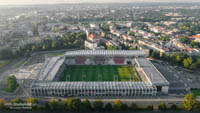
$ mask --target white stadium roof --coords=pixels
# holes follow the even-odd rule
[[[54,58],[47,59],[43,65],[39,73],[38,74],[38,78],[36,79],[41,80],[43,80],[52,81],[54,78],[57,72],[59,71],[60,67],[64,62],[64,58],[58,57],[52,57]]]
[[[159,86],[160,85],[169,85],[169,83],[165,78],[156,68],[150,61],[145,58],[136,58],[136,62],[142,69],[153,85]]]
[[[79,50],[75,51],[70,51],[65,53],[66,58],[67,57],[80,56],[146,56],[146,55],[143,51],[135,50]]]

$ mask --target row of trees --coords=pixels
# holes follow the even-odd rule
[[[86,99],[82,101],[78,98],[70,98],[65,101],[58,101],[54,99],[52,99],[47,103],[45,107],[46,109],[55,110],[62,109],[60,110],[74,111],[78,112],[77,111],[85,112],[90,111],[121,111],[136,110],[138,109],[137,105],[133,103],[132,102],[130,106],[126,105],[128,104],[124,104],[119,100],[115,100],[113,105],[110,103],[105,104],[100,100],[95,100],[94,102],[90,102],[90,101]],[[152,106],[152,110],[153,110],[153,106],[151,105]]]
[[[88,99],[84,99],[82,102],[79,98],[69,98],[66,100],[61,101],[61,100],[52,99],[48,102],[46,103],[44,107],[38,105],[38,99],[36,98],[31,98],[33,97],[29,98],[24,102],[22,99],[18,98],[16,98],[12,100],[11,101],[12,105],[14,103],[30,103],[32,108],[35,109],[55,110],[62,110],[67,111],[78,112],[99,111],[131,111],[146,110],[151,111],[154,109],[152,104],[150,104],[144,107],[140,107],[136,105],[136,104],[132,102],[129,106],[127,104],[123,104],[120,100],[116,100],[115,99],[114,104],[109,103],[103,104],[105,103],[100,100],[95,100],[94,102],[90,102]],[[4,99],[0,99],[0,109],[5,109],[10,106],[5,106],[6,101]]]
[[[83,48],[84,46],[84,41],[86,38],[86,34],[84,32],[76,33],[71,32],[67,32],[63,37],[57,37],[54,39],[53,39],[48,36],[44,39],[43,39],[41,43],[37,44],[36,43],[32,44],[29,44],[25,45],[25,47],[20,50],[23,52],[29,53],[37,51],[52,50],[60,49],[75,48]]]
[[[172,64],[181,66],[186,68],[189,69],[195,70],[200,68],[200,57],[196,56],[189,56],[186,54],[182,53],[178,53],[168,54],[170,55],[163,54],[160,58],[160,52],[156,51],[152,51],[154,52],[151,52],[150,57],[157,59],[168,61]]]
[[[86,38],[86,34],[84,32],[76,33],[70,32],[66,32],[64,36],[62,37],[57,37],[54,39],[53,39],[48,36],[45,38],[39,43],[33,43],[27,44],[23,47],[19,48],[21,49],[15,52],[10,48],[5,48],[1,50],[0,51],[0,59],[11,59],[16,58],[20,56],[26,55],[30,55],[30,53],[38,51],[51,50],[61,49],[76,48],[83,48],[84,46],[84,41]]]
[[[56,110],[60,110],[77,112],[100,111],[136,111],[141,110],[152,111],[154,110],[154,106],[151,104],[150,104],[146,106],[137,106],[136,104],[132,102],[132,103],[128,105],[121,102],[119,99],[115,100],[113,104],[109,103],[106,103],[106,104],[100,100],[96,100],[93,102],[88,101],[90,100],[85,99],[82,101],[78,98],[68,98],[68,99],[63,101],[54,99],[52,99],[48,102],[46,103],[44,107],[39,106],[38,103],[38,99],[34,98],[31,97],[26,100],[26,102],[23,102],[23,100],[18,98],[11,100],[11,103],[30,103],[32,108],[37,109]],[[161,110],[170,110],[183,109],[196,111],[200,110],[200,102],[199,102],[196,100],[196,96],[193,94],[187,94],[185,97],[184,107],[178,106],[175,104],[170,105],[172,106],[168,106],[164,103],[160,103],[158,106],[158,109]],[[5,100],[1,99],[0,100],[0,107],[1,109],[6,108],[5,104]]]

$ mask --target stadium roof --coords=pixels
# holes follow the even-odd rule
[[[52,81],[59,70],[61,65],[64,63],[64,58],[58,57],[52,57],[54,58],[47,59],[43,65],[39,73],[38,72],[37,80],[41,80]]]
[[[153,85],[169,85],[169,83],[165,78],[157,69],[150,61],[145,58],[136,58],[136,62],[143,70],[146,75],[149,79]]]
[[[76,51],[70,51],[65,53],[66,58],[67,57],[80,56],[106,56],[104,55],[109,56],[146,56],[146,55],[143,51],[135,50],[78,50]]]
[[[69,89],[80,88],[85,88],[92,89],[90,88],[100,89],[104,88],[105,90],[105,88],[114,89],[123,89],[127,87],[130,87],[136,89],[155,88],[152,85],[146,82],[39,82],[35,83],[32,87],[52,87],[50,88],[57,87],[61,87]]]

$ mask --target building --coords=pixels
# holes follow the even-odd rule
[[[75,97],[86,98],[84,97],[91,98],[89,97],[96,98],[114,98],[112,97],[121,98],[130,98],[145,96],[156,96],[158,92],[168,94],[169,83],[158,70],[154,67],[152,63],[146,59],[146,55],[143,51],[133,50],[79,50],[77,51],[72,51],[66,52],[64,57],[57,57],[46,60],[36,78],[31,86],[31,92],[32,96],[36,97],[40,96],[51,97]],[[137,74],[143,80],[138,82],[132,81],[100,81],[92,82],[80,81],[82,82],[66,81],[64,82],[58,81],[58,78],[63,75],[63,70],[71,65],[127,65],[131,65],[135,67]]]
[[[90,49],[95,50],[97,48],[100,43],[100,38],[96,35],[92,34],[88,36],[87,40],[85,40],[85,47]]]
[[[195,41],[196,42],[200,42],[200,34],[196,34],[198,35],[194,35],[188,38],[190,38],[190,39]]]

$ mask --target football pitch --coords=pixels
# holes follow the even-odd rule
[[[68,66],[67,69],[64,74],[65,74],[61,81],[141,81],[139,77],[137,75],[133,66],[89,66],[83,65],[85,66],[79,66],[76,65],[72,66]]]

